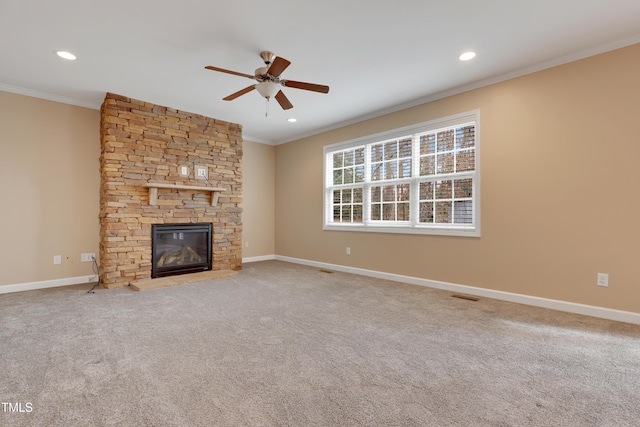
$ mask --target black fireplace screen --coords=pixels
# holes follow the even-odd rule
[[[152,224],[152,278],[212,270],[212,223],[188,223],[186,224]]]

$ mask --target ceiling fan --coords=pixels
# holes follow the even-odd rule
[[[267,100],[267,109],[269,101],[273,96],[284,110],[294,107],[280,88],[280,86],[306,90],[323,93],[329,93],[329,86],[290,80],[280,79],[281,74],[290,64],[291,62],[281,57],[277,57],[274,53],[268,51],[264,51],[259,54],[266,65],[256,69],[254,75],[247,74],[206,65],[206,69],[240,76],[255,80],[259,83],[253,84],[222,99],[226,101],[231,101],[255,89]]]

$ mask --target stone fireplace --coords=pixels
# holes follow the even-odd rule
[[[153,263],[160,260],[152,254],[153,225],[211,224],[210,245],[211,270],[240,270],[242,262],[241,233],[242,193],[242,131],[240,125],[234,124],[108,93],[101,109],[101,144],[100,249],[100,282],[107,288],[129,285],[132,281],[152,278]],[[201,242],[184,245],[195,251],[202,251]],[[189,258],[188,248],[185,253],[173,255]]]

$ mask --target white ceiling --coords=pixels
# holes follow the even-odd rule
[[[617,48],[640,42],[640,1],[636,0],[398,0],[380,3],[369,0],[263,0],[207,1],[201,0],[0,0],[0,89],[99,109],[106,91],[243,125],[245,139],[272,144],[277,144],[479,86]],[[265,117],[266,103],[255,90],[230,102],[221,99],[253,83],[247,78],[205,70],[207,64],[248,74],[263,65],[258,52],[270,50],[292,62],[281,78],[330,85],[330,93],[322,94],[291,88],[283,89],[295,108],[284,112],[274,99],[270,105],[269,117]],[[74,63],[56,57],[56,50],[69,50],[79,57]],[[476,59],[463,63],[456,58],[467,49],[478,52]],[[287,117],[297,117],[297,124],[286,123]]]

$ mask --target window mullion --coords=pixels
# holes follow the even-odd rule
[[[365,145],[364,162],[364,169],[365,167],[364,176],[365,176],[363,186],[363,222],[366,227],[370,223],[371,215],[371,202],[370,198],[371,176],[371,147],[370,143]]]
[[[418,181],[420,168],[420,136],[413,134],[412,143],[411,171],[410,192],[410,221],[411,227],[415,227],[419,221],[419,185]]]

